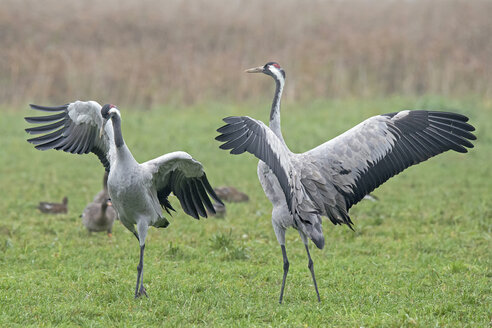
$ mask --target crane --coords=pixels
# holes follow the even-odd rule
[[[108,173],[108,191],[121,223],[136,236],[140,246],[140,257],[137,269],[137,281],[135,291],[135,298],[147,294],[143,284],[143,264],[145,241],[149,227],[166,228],[170,222],[163,216],[162,208],[168,212],[174,209],[168,199],[171,192],[176,195],[185,213],[196,219],[207,217],[206,208],[210,213],[215,213],[210,197],[217,202],[222,203],[211,187],[201,163],[192,158],[188,153],[180,151],[169,153],[140,164],[135,160],[123,139],[121,128],[121,114],[116,106],[109,104],[102,106],[94,101],[77,101],[58,107],[50,107],[30,105],[32,109],[54,113],[49,115],[24,118],[28,122],[42,125],[26,129],[29,134],[44,134],[27,140],[40,150],[54,149],[77,154],[92,153],[96,154]]]
[[[269,62],[263,66],[247,69],[246,73],[263,73],[272,77],[276,85],[274,97],[270,112],[270,119],[268,128],[263,122],[247,116],[231,116],[223,119],[226,124],[217,130],[221,134],[215,138],[222,143],[220,149],[230,150],[231,154],[251,153],[259,159],[257,173],[264,192],[273,205],[272,216],[272,225],[283,256],[283,276],[279,300],[282,303],[289,263],[285,246],[285,233],[287,228],[292,227],[297,230],[305,246],[308,258],[308,263],[318,300],[320,300],[313,264],[308,245],[309,238],[320,249],[324,248],[325,241],[322,229],[322,216],[327,216],[334,225],[344,224],[353,229],[353,223],[348,213],[349,209],[377,187],[406,168],[448,150],[464,153],[474,145],[469,141],[477,138],[470,132],[475,130],[473,126],[467,123],[468,117],[457,113],[421,110],[406,110],[371,117],[342,134],[304,153],[293,153],[285,143],[280,126],[280,101],[285,82],[285,72],[277,62]]]

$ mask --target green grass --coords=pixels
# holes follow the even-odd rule
[[[149,112],[134,112],[122,107],[124,137],[137,160],[143,161],[174,150],[185,150],[202,162],[213,185],[232,185],[249,194],[250,203],[228,204],[226,219],[193,220],[177,210],[168,229],[151,229],[147,241],[144,275],[149,298],[134,300],[133,294],[139,250],[136,239],[117,221],[110,240],[102,233],[88,236],[78,215],[100,188],[103,170],[95,156],[78,156],[55,151],[39,152],[27,143],[23,129],[28,125],[22,119],[29,111],[3,111],[0,123],[0,185],[2,189],[0,206],[0,326],[199,326],[249,326],[298,327],[336,326],[357,327],[488,327],[492,316],[491,277],[492,175],[490,169],[492,146],[492,104],[474,99],[451,100],[432,97],[415,100],[395,98],[380,100],[316,101],[302,105],[286,104],[283,109],[284,136],[291,149],[299,153],[333,137],[372,115],[406,108],[457,109],[470,117],[477,130],[476,148],[468,154],[446,153],[410,169],[392,179],[374,192],[380,199],[379,203],[362,202],[350,210],[357,231],[324,222],[325,250],[311,249],[322,301],[318,304],[308,269],[305,251],[297,232],[290,230],[287,235],[287,250],[291,264],[283,304],[277,303],[282,273],[282,256],[270,223],[271,205],[265,197],[256,176],[256,160],[250,155],[233,156],[219,149],[214,138],[223,116],[243,114],[266,120],[268,116],[268,99],[249,106],[211,104],[187,108],[163,108]],[[69,196],[69,214],[53,216],[41,214],[36,208],[38,201],[58,201],[65,195]]]

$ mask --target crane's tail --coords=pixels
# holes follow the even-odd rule
[[[165,228],[169,226],[169,221],[164,217],[160,217],[153,225],[154,227],[159,228]]]
[[[322,221],[321,216],[315,213],[309,212],[299,211],[301,212],[296,211],[294,217],[297,228],[310,238],[313,242],[319,249],[323,249],[325,241],[322,229]]]

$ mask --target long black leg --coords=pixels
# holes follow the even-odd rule
[[[320,302],[320,297],[316,281],[314,270],[314,264],[311,258],[308,246],[306,243],[305,246],[307,253],[309,261],[308,264],[308,268],[310,269],[312,277],[314,284],[315,289],[317,294],[318,302]]]
[[[285,245],[281,245],[281,247],[283,258],[283,279],[282,283],[280,296],[279,301],[280,305],[282,303],[285,284],[286,279],[289,268],[289,262],[287,257]]]
[[[136,298],[140,297],[143,293],[146,297],[147,296],[145,288],[143,286],[143,262],[144,254],[145,244],[140,246],[140,258],[139,263],[137,267],[137,280],[135,292],[135,298]]]

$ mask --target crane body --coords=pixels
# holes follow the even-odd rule
[[[457,113],[421,110],[408,110],[371,117],[342,134],[306,152],[298,154],[291,152],[283,138],[280,125],[280,103],[285,81],[285,73],[278,63],[270,62],[262,66],[246,70],[247,73],[262,73],[270,76],[274,79],[276,87],[270,113],[269,127],[260,121],[247,116],[231,116],[223,119],[226,124],[217,130],[221,134],[215,139],[223,143],[219,148],[229,150],[231,154],[251,153],[259,159],[258,170],[258,177],[266,195],[273,205],[272,216],[272,223],[277,240],[281,247],[284,271],[279,301],[282,303],[286,278],[289,266],[285,245],[285,231],[291,227],[297,230],[305,246],[308,258],[308,267],[311,273],[318,301],[320,300],[313,264],[308,245],[310,239],[320,250],[324,247],[325,241],[322,229],[322,216],[328,217],[334,225],[346,225],[353,230],[353,223],[348,213],[349,209],[385,181],[409,167],[448,150],[464,153],[474,145],[469,141],[477,138],[471,133],[475,128],[467,123],[468,117]]]

